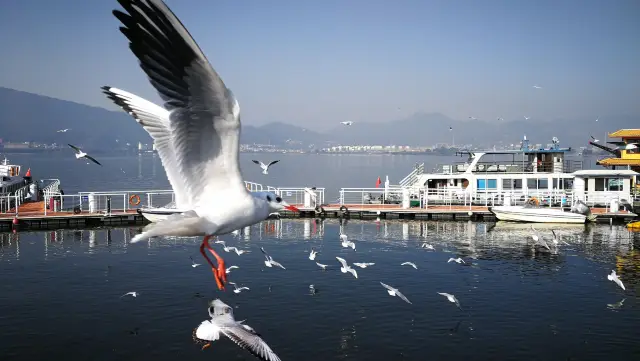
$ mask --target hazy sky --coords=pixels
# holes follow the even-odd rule
[[[326,129],[343,120],[362,121],[386,121],[405,117],[417,112],[440,112],[456,119],[521,119],[526,115],[534,118],[581,117],[591,120],[602,114],[640,114],[640,0],[513,0],[439,1],[417,0],[166,0],[200,45],[210,61],[239,99],[245,124],[261,124],[272,121],[294,123],[314,129]],[[118,30],[119,22],[110,12],[120,5],[114,0],[3,0],[0,15],[0,85],[115,110],[98,89],[103,85],[117,86],[159,103],[159,99],[128,48],[128,42]]]

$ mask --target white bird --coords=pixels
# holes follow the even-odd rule
[[[226,274],[229,274],[233,269],[237,269],[240,267],[233,265],[228,267],[227,267],[225,271]]]
[[[422,243],[421,247],[424,248],[431,250],[435,250],[434,246],[425,242],[426,243]]]
[[[599,117],[594,121],[598,122],[599,121]]]
[[[252,160],[252,162],[259,165],[262,169],[262,174],[268,175],[268,170],[270,166],[279,162],[279,160],[272,161],[266,165],[260,161],[254,160]]]
[[[236,283],[232,282],[228,282],[228,283],[233,285],[234,287],[234,288],[233,292],[237,294],[242,292],[242,290],[251,290],[247,287],[238,287]]]
[[[190,257],[190,258],[192,262],[192,267],[194,268],[199,266],[202,264],[195,263],[195,262],[191,256]]]
[[[311,249],[311,251],[309,255],[309,260],[315,260],[317,253],[314,249]]]
[[[407,265],[411,266],[415,269],[417,269],[417,265],[416,267],[415,263],[411,262],[405,262],[400,265]]]
[[[454,295],[447,293],[437,292],[438,294],[443,296],[447,298],[450,302],[455,303],[456,306],[461,309],[460,303]]]
[[[79,148],[71,144],[68,144],[68,146],[75,150],[75,155],[76,159],[79,159],[84,158],[93,162],[98,165],[103,166],[97,160],[90,156]]]
[[[553,235],[552,242],[553,242],[555,247],[557,247],[559,243],[560,242],[561,242],[566,245],[570,245],[570,244],[563,240],[560,240],[557,235],[555,231],[552,229],[551,231]]]
[[[280,361],[280,359],[255,330],[241,321],[236,321],[234,317],[232,308],[218,299],[209,303],[208,313],[212,320],[205,320],[199,325],[195,331],[195,337],[199,339],[212,342],[220,339],[221,334],[225,336],[242,348],[248,351],[255,356],[264,361]]]
[[[533,88],[538,89],[542,89],[542,87],[537,85],[533,85]]]
[[[371,266],[375,265],[375,263],[355,263],[354,261],[353,265],[356,266],[357,266],[363,269],[368,267]]]
[[[346,248],[351,247],[355,252],[356,247],[355,243],[351,241],[348,240],[348,236],[345,234],[340,234],[340,238],[342,247]]]
[[[274,261],[272,257],[265,251],[263,247],[261,247],[261,250],[262,252],[265,256],[265,260],[264,262],[266,266],[270,268],[274,266],[279,267],[283,269],[286,269],[283,265],[278,262]]]
[[[544,247],[548,250],[550,250],[550,248],[546,241],[540,236],[539,237],[537,230],[533,227],[535,226],[531,225],[531,228],[534,233],[531,236],[534,241],[535,242],[539,245]]]
[[[593,142],[594,143],[600,142],[599,141],[599,139],[594,138],[596,137],[590,136]]]
[[[344,121],[340,122],[343,125],[350,126],[354,123],[351,121]]]
[[[62,133],[64,133],[70,130],[71,130],[71,128],[67,128],[65,129],[57,130],[57,132]]]
[[[115,10],[114,15],[124,24],[120,31],[130,40],[130,47],[138,59],[141,66],[165,103],[165,107],[169,110],[168,123],[155,115],[148,121],[157,123],[158,129],[167,139],[167,146],[173,153],[175,172],[182,180],[189,210],[169,217],[162,221],[148,225],[142,233],[132,238],[131,243],[158,236],[204,236],[201,252],[213,268],[216,269],[203,251],[211,236],[226,234],[264,220],[271,213],[286,209],[300,211],[271,192],[260,192],[250,193],[246,188],[240,172],[239,161],[240,108],[237,100],[212,67],[200,49],[179,20],[165,4],[158,0],[119,0],[126,12]],[[215,276],[226,281],[224,272],[214,272]],[[223,260],[217,255],[219,266]]]
[[[140,294],[140,293],[133,291],[131,292],[125,293],[124,295],[120,296],[121,298],[126,296],[130,295],[135,298],[136,296],[137,298]]]
[[[323,264],[316,262],[317,265],[324,270],[326,270],[326,268],[328,265]]]
[[[411,304],[412,304],[399,290],[388,285],[382,282],[379,283],[384,286],[387,290],[389,295],[394,296],[396,296],[408,303]]]
[[[336,257],[336,258],[341,264],[341,272],[344,273],[350,272],[355,278],[358,278],[357,271],[349,266],[348,265],[345,259],[344,259],[340,257]]]
[[[236,247],[227,247],[231,250],[234,250],[235,252],[238,256],[246,252],[245,250],[241,250]]]
[[[469,115],[469,119],[473,120],[477,120],[477,118],[470,116]]]
[[[525,120],[529,120],[530,118],[531,117],[524,116]]]
[[[497,117],[498,122],[499,121],[503,121],[504,119],[501,117]]]
[[[458,257],[459,258],[449,258],[447,262],[448,263],[453,262],[451,261],[458,263],[458,264],[462,263],[466,263],[462,258]]]
[[[607,279],[614,282],[624,290],[626,290],[625,286],[624,285],[617,275],[614,269],[613,271],[612,269],[611,274],[607,275]]]

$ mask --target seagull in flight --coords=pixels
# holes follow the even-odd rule
[[[256,160],[252,160],[252,162],[258,165],[262,168],[262,174],[267,175],[269,167],[279,162],[279,160],[272,161],[266,165],[260,161]]]
[[[594,143],[600,142],[599,141],[599,139],[594,138],[596,137],[590,136],[593,142]]]
[[[467,117],[472,120],[476,120],[478,119],[472,116]]]
[[[140,294],[140,293],[133,291],[132,292],[128,292],[124,294],[121,296],[120,296],[121,298],[129,295],[135,298],[136,296],[137,298]]]
[[[356,246],[354,242],[348,240],[348,236],[345,234],[340,234],[339,236],[340,238],[342,247],[346,248],[351,247],[355,252]]]
[[[239,256],[246,252],[247,251],[239,249],[236,247],[228,247],[230,251],[231,250],[235,251],[235,253]]]
[[[132,243],[158,236],[204,236],[200,250],[211,266],[219,289],[223,289],[226,282],[224,261],[208,244],[210,237],[226,234],[262,221],[272,213],[284,209],[299,211],[271,192],[248,192],[241,176],[239,162],[240,107],[232,91],[226,86],[189,33],[171,10],[161,0],[118,0],[125,11],[113,10],[114,16],[122,22],[121,32],[128,38],[130,49],[138,59],[140,66],[165,103],[170,116],[163,118],[154,113],[149,122],[155,122],[167,138],[166,148],[173,150],[174,172],[182,178],[189,210],[149,225],[131,240]],[[204,252],[205,246],[216,258],[219,266],[214,265]]]
[[[357,266],[363,269],[368,267],[371,266],[375,265],[375,263],[355,263],[354,261],[353,265],[356,266]]]
[[[244,290],[251,290],[247,287],[238,287],[236,283],[232,282],[227,282],[230,284],[234,286],[234,288],[233,292],[237,294],[242,292]]]
[[[447,298],[450,302],[455,303],[456,306],[460,309],[462,309],[458,300],[454,295],[447,293],[437,292],[438,294],[443,296]]]
[[[191,256],[189,258],[191,259],[192,263],[192,267],[194,268],[199,266],[202,264],[196,263],[195,262]]]
[[[261,250],[262,252],[265,256],[265,260],[264,262],[266,266],[271,268],[272,267],[274,266],[279,267],[283,269],[286,269],[283,265],[278,262],[274,261],[272,257],[265,251],[263,247],[261,247]]]
[[[560,240],[555,231],[555,230],[552,229],[551,231],[553,235],[552,241],[555,247],[557,247],[558,246],[560,242],[566,245],[570,245],[570,244],[563,240]]]
[[[411,262],[405,262],[400,265],[407,265],[411,266],[415,269],[417,269],[417,265],[416,267],[415,263]]]
[[[68,146],[75,150],[75,156],[77,159],[84,158],[93,162],[98,165],[103,166],[97,160],[90,156],[79,148],[71,144],[68,144]]]
[[[539,235],[537,231],[534,227],[535,226],[531,225],[531,230],[532,228],[533,233],[531,236],[534,242],[550,251],[550,248],[546,241],[540,236]]]
[[[227,268],[226,267],[225,273],[228,274],[232,271],[230,270],[237,269],[240,267],[233,265],[231,266]]]
[[[67,131],[71,130],[71,128],[67,128],[65,129],[57,130],[58,133],[66,133]]]
[[[612,269],[611,274],[607,275],[607,279],[614,282],[624,290],[626,290],[625,286],[624,285],[617,275],[614,269],[613,271]]]
[[[427,249],[431,250],[435,250],[435,247],[432,245],[425,242],[423,243],[422,243],[421,247]]]
[[[308,260],[315,260],[317,253],[313,248],[312,248],[308,258],[310,259]]]
[[[538,89],[542,89],[542,87],[537,85],[533,85],[533,88]]]
[[[459,258],[449,258],[447,262],[447,263],[454,262],[459,263],[457,264],[466,263],[462,258],[458,257]]]
[[[388,285],[382,282],[380,282],[381,285],[386,288],[388,293],[392,296],[396,296],[408,303],[411,304],[412,304],[399,290]]]
[[[210,342],[219,340],[221,335],[225,336],[242,348],[249,352],[261,360],[266,361],[282,361],[254,329],[240,321],[235,320],[232,307],[224,303],[221,300],[217,299],[209,303],[208,312],[211,319],[203,321],[195,330],[195,338]]]
[[[324,264],[323,264],[316,262],[317,265],[321,268],[323,269],[321,270],[326,270],[326,269],[328,265]]]
[[[358,278],[357,271],[349,266],[348,265],[345,259],[344,259],[340,257],[336,257],[336,258],[341,264],[341,272],[344,273],[350,272],[356,279]]]
[[[349,126],[353,125],[353,122],[351,121],[343,121],[339,123],[343,124],[341,125]]]
[[[529,120],[530,118],[531,117],[524,116],[525,121],[526,120]]]

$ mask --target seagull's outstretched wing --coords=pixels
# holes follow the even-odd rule
[[[266,166],[269,167],[274,164],[278,163],[280,160],[274,160],[276,161],[272,161]]]
[[[170,112],[163,108],[147,100],[133,94],[120,89],[108,86],[103,86],[102,89],[104,94],[117,105],[134,118],[152,138],[175,195],[175,200],[177,208],[188,208],[188,201],[183,180],[180,175],[171,140],[170,119],[169,121]]]
[[[172,141],[179,171],[184,180],[186,191],[195,203],[208,203],[217,198],[228,198],[228,191],[247,193],[239,168],[240,107],[236,99],[213,68],[192,37],[172,11],[160,0],[117,0],[126,12],[114,10],[113,14],[125,25],[119,29],[130,41],[130,48],[140,62],[140,66],[165,103],[164,107],[171,112],[169,117]]]
[[[85,158],[92,161],[93,162],[101,166],[102,166],[101,163],[100,163],[95,159],[92,157],[88,155],[85,155],[84,159]]]
[[[220,327],[221,332],[225,334],[232,341],[242,348],[248,351],[255,356],[264,361],[280,361],[280,358],[276,354],[260,336],[252,329],[234,321],[233,323],[223,324]]]
[[[258,165],[262,166],[263,165],[260,161],[254,160],[252,160],[252,162]]]
[[[347,268],[348,268],[348,264],[347,264],[346,260],[340,257],[336,257],[336,258],[342,265],[342,267]]]
[[[67,145],[76,151],[76,153],[80,153],[81,151],[81,149],[71,144],[69,144]]]

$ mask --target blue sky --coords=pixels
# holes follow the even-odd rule
[[[210,61],[239,99],[245,124],[263,124],[274,120],[294,123],[314,129],[326,129],[343,120],[380,122],[406,117],[416,112],[440,112],[458,120],[473,116],[483,120],[532,118],[544,119],[584,117],[587,121],[606,114],[640,114],[640,2],[635,0],[536,0],[429,1],[425,0],[306,0],[166,0],[200,45]],[[6,0],[0,13],[0,43],[3,49],[0,59],[0,85],[115,110],[98,89],[104,84],[119,87],[159,103],[159,98],[139,67],[110,11],[120,6],[115,0]]]

